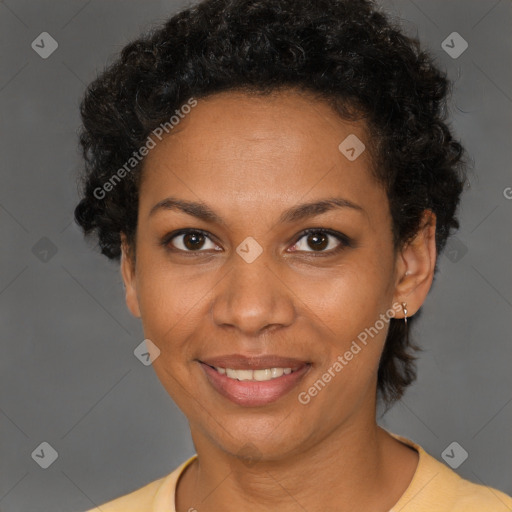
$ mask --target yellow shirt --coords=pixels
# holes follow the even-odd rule
[[[393,437],[414,448],[419,454],[418,466],[408,487],[398,501],[389,512],[512,512],[512,497],[502,492],[490,487],[473,483],[460,477],[456,472],[430,455],[419,445],[404,437],[391,433]],[[178,479],[186,467],[196,459],[197,453],[168,475],[149,484],[133,492],[86,512],[175,512],[175,490]]]

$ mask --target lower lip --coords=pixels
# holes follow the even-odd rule
[[[215,390],[223,396],[238,405],[249,407],[263,406],[276,401],[294,388],[309,370],[311,364],[306,364],[300,369],[289,374],[266,381],[241,381],[227,377],[206,364],[201,362],[200,364],[204,371],[208,380]]]

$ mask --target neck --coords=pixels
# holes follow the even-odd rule
[[[358,510],[372,510],[376,512],[387,512],[398,500],[410,483],[418,462],[418,453],[395,439],[377,425],[374,416],[365,422],[353,421],[336,429],[321,441],[298,453],[275,460],[261,459],[252,464],[224,451],[196,430],[191,429],[198,457],[181,478],[177,500],[177,512],[183,512],[196,509],[202,512],[247,510],[250,504],[250,510],[256,512],[276,509],[285,512],[303,509],[309,512],[331,510],[342,512],[354,512]]]

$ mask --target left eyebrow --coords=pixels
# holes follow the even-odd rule
[[[337,197],[333,197],[309,203],[304,203],[286,210],[280,217],[279,222],[284,223],[290,223],[321,214],[334,209],[341,208],[350,208],[365,214],[365,210],[360,206],[346,199]]]
[[[365,211],[362,207],[346,199],[337,197],[333,197],[313,202],[300,204],[289,209],[283,212],[279,219],[279,223],[292,223],[307,218],[322,214],[331,210],[341,208],[349,208],[364,213]],[[151,209],[148,216],[150,217],[160,210],[178,210],[207,222],[216,223],[220,225],[226,226],[226,222],[208,206],[204,203],[177,199],[178,198],[168,197],[155,204]]]

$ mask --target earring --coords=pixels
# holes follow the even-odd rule
[[[404,322],[407,327],[407,314],[408,312],[407,307],[407,303],[403,302],[402,304],[402,308],[404,313]]]

